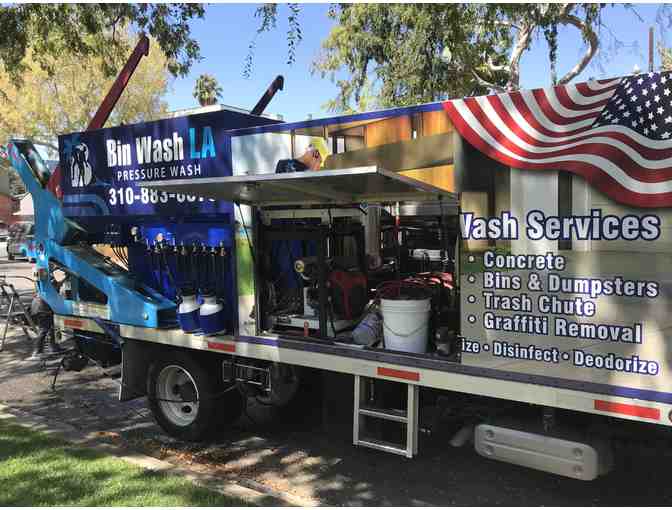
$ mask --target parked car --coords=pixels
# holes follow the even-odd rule
[[[34,259],[33,253],[34,233],[34,222],[23,221],[12,224],[9,229],[9,233],[7,243],[7,255],[9,260],[13,260],[16,258],[25,258],[29,260]]]

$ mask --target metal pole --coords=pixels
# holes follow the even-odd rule
[[[654,70],[654,27],[650,27],[649,30],[649,72],[653,72]]]

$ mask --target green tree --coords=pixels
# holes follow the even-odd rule
[[[103,57],[91,55],[84,59],[76,51],[65,51],[55,57],[35,57],[35,50],[29,49],[21,63],[20,86],[13,80],[0,63],[0,135],[0,145],[4,145],[10,137],[27,137],[53,151],[57,150],[57,134],[84,130],[116,77],[108,77],[102,68],[101,61]],[[152,120],[167,112],[167,104],[163,98],[168,89],[171,76],[167,69],[168,60],[154,39],[150,37],[150,49],[148,57],[144,57],[120,98],[108,121],[108,125],[118,125]],[[125,46],[131,47],[137,38],[126,29],[121,29],[117,36]],[[126,55],[107,63],[115,69],[121,69],[126,59]],[[10,168],[6,159],[0,159],[1,171]],[[43,62],[53,71],[46,71]],[[10,182],[15,177],[10,172]]]
[[[89,3],[73,4],[3,4],[0,8],[0,62],[15,81],[20,79],[25,67],[24,61],[30,50],[32,60],[48,72],[54,72],[53,62],[63,52],[71,53],[85,60],[99,56],[98,62],[107,77],[113,75],[119,58],[128,54],[128,41],[123,35],[127,27],[146,32],[154,39],[168,60],[168,69],[173,75],[186,76],[193,62],[201,57],[198,43],[191,38],[190,23],[194,18],[203,18],[204,8],[198,4],[122,4]]]
[[[201,106],[215,105],[222,96],[222,89],[215,77],[209,74],[202,74],[197,78],[192,95],[198,101]]]
[[[571,81],[591,63],[597,64],[623,46],[602,23],[601,13],[607,8],[622,8],[636,19],[637,13],[630,5],[612,6],[588,3],[538,4],[333,4],[328,15],[338,22],[323,42],[322,52],[313,65],[313,71],[335,81],[339,89],[338,96],[327,105],[332,109],[347,110],[360,105],[363,91],[368,96],[374,89],[379,106],[410,104],[494,91],[516,90],[520,87],[522,57],[535,43],[546,42],[551,69],[550,83],[562,84]],[[574,66],[560,73],[557,67],[557,56],[561,46],[557,31],[564,26],[576,29],[572,36],[581,38],[586,48]],[[255,12],[260,21],[258,33],[270,31],[276,26],[278,8],[275,4],[261,7]],[[244,73],[249,73],[253,44],[245,64]],[[297,21],[297,13],[290,8],[288,17]]]

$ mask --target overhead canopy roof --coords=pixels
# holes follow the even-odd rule
[[[373,203],[415,200],[415,201],[444,199],[448,204],[456,202],[456,195],[418,180],[373,166],[344,169],[300,172],[280,174],[269,174],[146,182],[140,183],[141,186],[162,190],[170,194],[181,193],[257,206]]]

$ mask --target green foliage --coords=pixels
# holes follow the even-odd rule
[[[323,42],[321,54],[313,64],[312,71],[337,83],[339,93],[327,106],[333,110],[352,111],[367,105],[385,106],[414,104],[495,91],[516,90],[520,83],[520,62],[523,54],[542,39],[547,45],[553,83],[567,83],[583,71],[589,63],[598,63],[625,46],[602,24],[601,13],[606,8],[623,8],[635,19],[638,15],[632,6],[588,3],[488,4],[467,3],[429,4],[378,4],[331,4],[328,15],[338,22]],[[562,45],[558,35],[561,26],[573,27],[572,37],[580,37],[586,47],[576,64],[559,75],[556,63]],[[275,28],[279,13],[277,4],[268,4],[257,9],[256,16],[261,20],[256,37]],[[254,40],[245,63],[244,74],[250,76]],[[288,35],[287,40],[293,53],[297,39]],[[288,20],[296,20],[296,9],[289,9]],[[598,53],[601,44],[608,46]]]
[[[289,9],[288,21],[289,27],[287,34],[288,52],[288,57],[287,64],[291,65],[295,62],[296,56],[296,48],[302,39],[302,34],[299,22],[299,17],[300,9],[297,3],[288,3],[287,5]]]
[[[200,59],[199,44],[191,38],[189,24],[193,18],[203,18],[204,8],[198,4],[102,4],[98,3],[64,4],[28,4],[3,4],[0,8],[0,63],[15,81],[19,82],[24,68],[23,62],[30,49],[43,70],[53,73],[52,59],[64,51],[71,52],[85,59],[101,56],[100,65],[106,76],[112,76],[117,71],[114,65],[121,55],[127,55],[129,48],[126,41],[121,35],[128,26],[147,32],[155,39],[168,60],[168,69],[175,76],[186,76],[194,60]]]
[[[338,79],[339,95],[329,106],[336,109],[345,109],[353,101],[358,102],[366,81],[377,83],[381,106],[411,104],[484,93],[488,90],[518,89],[520,77],[519,64],[522,54],[530,48],[537,34],[543,34],[549,44],[552,64],[557,60],[557,27],[562,24],[572,24],[581,30],[581,37],[587,42],[591,41],[602,4],[356,4],[339,6],[333,14],[338,22],[324,42],[322,54],[314,65],[314,71],[333,79],[345,70],[347,79]]]
[[[278,4],[264,4],[255,10],[254,17],[259,19],[260,23],[255,35],[248,47],[248,52],[245,58],[243,73],[244,78],[250,78],[252,73],[254,53],[256,46],[256,40],[262,33],[271,31],[277,27]],[[296,49],[298,45],[302,40],[302,33],[299,20],[300,8],[299,4],[293,3],[286,4],[289,11],[287,18],[288,24],[288,29],[286,35],[288,48],[287,53],[287,64],[292,65],[296,59]]]
[[[83,57],[75,52],[65,49],[54,56],[37,55],[36,50],[29,48],[20,66],[21,72],[15,80],[4,69],[0,61],[0,145],[4,145],[11,137],[26,137],[57,151],[56,138],[59,134],[84,130],[111,86],[116,77],[107,76],[102,68],[104,64],[119,71],[129,55],[112,56],[108,61],[104,57],[93,55]],[[167,70],[167,59],[154,39],[150,38],[149,56],[143,58],[116,105],[108,121],[108,125],[129,124],[156,119],[167,111],[167,104],[163,99],[168,87],[170,76]],[[9,172],[11,190],[16,193],[21,192],[20,180],[6,159],[0,158],[0,172]],[[132,47],[136,39],[126,28],[120,28],[116,36],[125,47]]]
[[[276,28],[277,24],[277,4],[264,4],[255,10],[254,17],[259,19],[260,23],[255,35],[248,46],[248,52],[245,58],[243,73],[244,78],[250,78],[252,73],[253,65],[254,52],[256,48],[256,40],[262,33],[270,31]]]
[[[359,103],[363,91],[367,85],[377,84],[380,106],[403,105],[432,101],[450,96],[481,92],[483,88],[474,83],[471,69],[478,66],[482,56],[492,45],[501,30],[493,26],[479,39],[474,30],[481,7],[475,4],[465,7],[459,4],[358,4],[340,6],[337,16],[338,23],[323,43],[323,51],[313,68],[324,77],[334,78],[341,92],[330,106],[341,111],[353,102]],[[443,58],[445,48],[449,48],[452,55],[451,62]],[[348,78],[335,79],[338,73],[345,70]]]
[[[199,104],[202,106],[215,105],[219,99],[221,99],[223,90],[214,76],[206,73],[199,76],[197,80],[192,94],[194,98],[198,100]]]
[[[30,49],[21,63],[20,86],[5,73],[0,63],[0,111],[4,112],[0,118],[0,142],[4,143],[12,136],[26,137],[53,145],[57,134],[84,130],[114,81],[114,76],[108,77],[102,70],[103,64],[119,71],[129,54],[116,56],[104,63],[105,58],[94,55],[83,58],[74,50],[65,49],[54,56],[39,55],[36,50]],[[162,99],[168,88],[169,75],[166,69],[167,59],[154,40],[150,39],[150,54],[144,58],[126,87],[108,121],[110,125],[126,124],[150,120],[166,111],[167,105]],[[127,29],[120,29],[117,37],[127,47],[131,47],[136,39]]]

